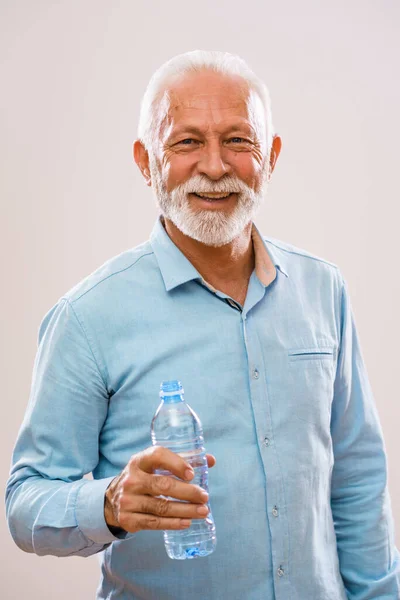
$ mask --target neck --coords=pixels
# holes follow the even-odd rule
[[[251,237],[252,225],[251,221],[236,238],[226,245],[219,247],[208,246],[182,233],[170,220],[164,218],[165,228],[170,238],[199,272],[206,281],[216,288],[231,296],[243,305],[249,279],[255,264],[253,245]]]

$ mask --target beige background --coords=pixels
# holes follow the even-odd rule
[[[400,3],[395,0],[278,1],[230,0],[175,1],[38,0],[0,1],[0,93],[1,303],[1,367],[2,399],[0,479],[5,486],[12,450],[28,399],[39,323],[48,310],[63,293],[110,257],[146,239],[157,216],[153,200],[130,157],[141,96],[152,72],[172,55],[195,48],[227,50],[242,55],[270,87],[275,126],[283,138],[283,146],[266,203],[257,223],[264,233],[295,244],[338,264],[348,281],[362,345],[385,436],[389,465],[389,484],[395,518],[397,543],[400,547],[400,475],[398,426],[400,414],[398,387],[400,300],[398,268],[400,97]],[[1,599],[82,600],[94,598],[99,574],[97,557],[61,559],[24,554],[13,544],[4,518],[0,520]]]

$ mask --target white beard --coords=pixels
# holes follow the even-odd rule
[[[237,177],[232,175],[227,175],[218,181],[212,181],[204,175],[197,175],[172,190],[168,193],[155,160],[151,156],[150,161],[150,171],[152,183],[158,206],[163,216],[168,219],[184,234],[208,246],[218,247],[228,244],[242,232],[247,224],[252,220],[260,207],[267,189],[267,169],[264,168],[263,177],[260,187],[255,191]],[[238,193],[237,203],[232,212],[227,213],[223,210],[194,210],[188,197],[188,193],[203,193],[205,192]]]

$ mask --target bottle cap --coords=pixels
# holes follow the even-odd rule
[[[166,397],[179,396],[184,394],[184,390],[180,381],[178,380],[169,380],[163,381],[160,385],[160,391],[159,395],[163,398]]]

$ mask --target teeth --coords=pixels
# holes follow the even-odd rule
[[[196,196],[197,195],[204,198],[212,198],[219,199],[228,197],[231,194],[229,193],[219,193],[215,192],[199,193],[196,192]]]

